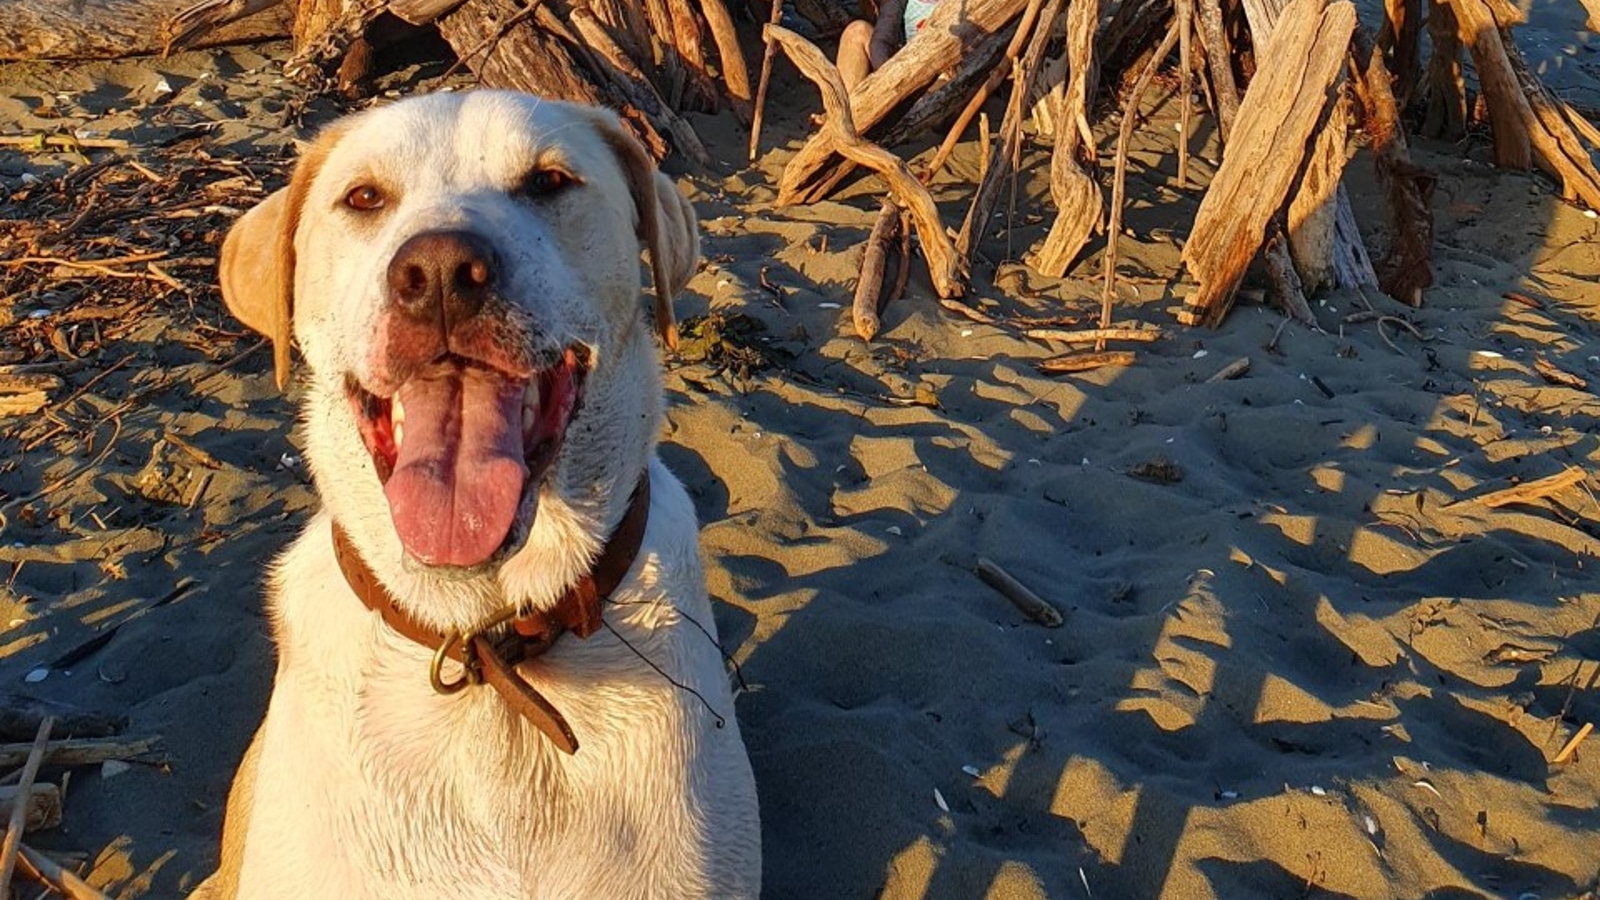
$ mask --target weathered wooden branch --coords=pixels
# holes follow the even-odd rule
[[[1037,364],[1037,369],[1046,374],[1066,374],[1092,370],[1109,366],[1125,367],[1133,365],[1136,360],[1136,353],[1132,351],[1105,351],[1063,355],[1046,359]]]
[[[1289,206],[1287,220],[1288,249],[1298,279],[1287,279],[1278,264],[1279,249],[1269,252],[1269,270],[1289,313],[1298,320],[1312,322],[1304,296],[1325,285],[1350,289],[1377,287],[1377,276],[1356,228],[1339,226],[1340,219],[1353,226],[1355,216],[1341,179],[1347,159],[1347,107],[1342,95],[1315,135],[1315,144]],[[1259,63],[1287,0],[1244,0]]]
[[[1385,16],[1377,41],[1378,47],[1392,62],[1390,69],[1396,80],[1395,90],[1400,108],[1406,108],[1416,91],[1421,71],[1421,28],[1423,20],[1423,0],[1384,0]]]
[[[1048,277],[1062,277],[1092,235],[1102,229],[1103,191],[1091,173],[1095,166],[1096,144],[1088,122],[1089,109],[1099,84],[1094,42],[1100,7],[1100,0],[1072,0],[1067,11],[1067,60],[1069,79],[1057,115],[1058,128],[1051,161],[1050,186],[1057,213],[1046,238],[1029,261],[1034,269]]]
[[[1389,296],[1414,306],[1420,306],[1424,290],[1433,283],[1430,261],[1433,232],[1431,201],[1435,183],[1435,175],[1411,162],[1397,104],[1391,90],[1391,82],[1382,57],[1363,28],[1354,31],[1352,48],[1357,76],[1353,82],[1365,116],[1364,128],[1369,138],[1378,177],[1388,199],[1390,246],[1378,267],[1380,287]]]
[[[750,125],[753,101],[749,76],[733,19],[722,0],[699,0],[700,8],[717,49],[718,61],[733,111],[742,124]]]
[[[1220,135],[1226,142],[1232,133],[1239,107],[1239,94],[1232,67],[1233,54],[1228,39],[1220,0],[1197,0],[1196,17],[1208,68]]]
[[[152,737],[115,739],[73,739],[49,742],[44,751],[43,762],[49,765],[69,766],[98,764],[106,761],[135,759],[149,755],[160,747],[160,739]],[[24,763],[32,749],[30,744],[8,743],[0,745],[0,766],[14,766]]]
[[[963,54],[952,75],[930,89],[913,103],[909,110],[885,131],[882,144],[891,146],[923,136],[927,130],[938,127],[959,109],[964,109],[969,97],[1000,69],[1001,78],[1010,71],[1001,62],[1018,29],[1008,25],[993,33],[985,36]],[[826,168],[818,183],[834,178]]]
[[[1432,46],[1424,83],[1426,109],[1420,133],[1426,137],[1448,140],[1458,140],[1465,132],[1467,117],[1466,90],[1460,57],[1462,49],[1458,23],[1449,4],[1440,0],[1429,0],[1428,30]]]
[[[1199,284],[1180,315],[1181,322],[1217,325],[1225,315],[1248,266],[1268,239],[1268,224],[1282,212],[1294,183],[1301,177],[1311,138],[1334,104],[1356,19],[1353,5],[1343,0],[1325,6],[1318,0],[1293,0],[1282,12],[1279,24],[1258,56],[1259,67],[1242,102],[1224,159],[1199,209],[1182,257]]]
[[[908,208],[917,229],[935,291],[942,298],[960,296],[964,290],[965,271],[940,219],[937,207],[928,191],[910,172],[902,160],[880,147],[861,138],[854,122],[851,104],[837,71],[820,50],[799,35],[780,26],[768,26],[768,32],[802,73],[818,87],[828,117],[821,135],[825,154],[839,153],[882,176],[900,203]]]
[[[28,812],[28,803],[22,802],[13,804],[7,820],[8,824],[0,850],[0,897],[10,898],[10,882],[14,871]],[[42,762],[45,747],[49,739],[54,720],[47,716],[40,724],[34,741],[31,746],[18,782],[19,789],[25,797],[32,789],[35,777]]]
[[[49,885],[71,900],[110,900],[107,896],[75,874],[65,869],[47,856],[24,844],[19,847],[20,858],[19,863],[21,868],[37,880]]]
[[[763,55],[751,124],[749,147],[749,161],[753,163],[757,158],[767,96],[773,64],[777,48],[771,36],[763,29]],[[768,24],[779,25],[783,12],[783,0],[771,0]]]
[[[1013,67],[1013,84],[998,143],[991,152],[990,159],[957,239],[956,248],[968,268],[987,229],[1000,196],[1001,187],[1015,174],[1021,151],[1023,121],[1027,114],[1029,96],[1061,9],[1062,0],[1044,0],[1025,52]],[[1039,0],[1032,0],[1030,6],[1037,10]]]
[[[1017,27],[1005,48],[1005,58],[1011,65],[991,65],[981,85],[973,92],[938,148],[929,166],[928,175],[929,180],[940,171],[961,137],[992,94],[1007,77],[1015,71],[1015,66],[1029,36],[1033,32],[1043,0],[1030,0]]]
[[[1503,36],[1490,8],[1483,0],[1449,0],[1448,4],[1457,19],[1459,37],[1471,53],[1487,107],[1493,139],[1494,163],[1505,168],[1525,170],[1532,167],[1532,147],[1528,127],[1534,116],[1509,60]]]
[[[128,725],[127,715],[108,713],[86,709],[59,701],[45,700],[20,694],[9,693],[0,696],[0,741],[20,741],[34,734],[45,717],[55,717],[55,732],[78,737],[105,737],[118,733]]]
[[[19,803],[23,805],[22,819],[24,832],[55,829],[60,826],[62,819],[62,804],[59,786],[52,784],[36,782],[25,791],[20,785],[0,785],[0,817],[9,821]]]
[[[1583,122],[1577,131],[1593,133],[1594,127],[1567,104],[1554,96],[1528,68],[1520,52],[1508,41],[1506,46],[1511,67],[1533,115],[1528,130],[1536,161],[1540,167],[1560,181],[1563,200],[1579,202],[1591,210],[1600,210],[1600,171],[1594,166],[1592,150],[1575,132],[1575,123]]]
[[[1106,250],[1103,258],[1100,325],[1103,330],[1110,324],[1115,296],[1115,283],[1119,241],[1121,234],[1128,151],[1133,131],[1141,113],[1140,106],[1143,94],[1160,64],[1176,45],[1178,23],[1174,21],[1144,67],[1129,94],[1123,109],[1114,164],[1113,188]],[[1096,350],[1103,350],[1104,343],[1102,339],[1097,344]]]
[[[857,334],[865,341],[871,341],[880,329],[880,301],[883,296],[887,258],[892,244],[900,235],[901,209],[892,198],[885,198],[865,246],[860,278],[857,284],[852,305],[852,319]]]

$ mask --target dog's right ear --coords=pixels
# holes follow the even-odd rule
[[[232,226],[224,239],[219,267],[219,279],[224,301],[234,316],[251,329],[269,338],[273,343],[275,380],[280,389],[286,386],[290,372],[295,255],[294,240],[304,202],[312,182],[342,129],[329,129],[302,156],[288,184],[248,211]]]
[[[289,237],[288,270],[284,267],[283,236],[290,227],[288,212],[288,188],[282,188],[271,195],[240,218],[228,232],[223,244],[219,272],[223,297],[230,312],[246,326],[271,339],[273,344],[275,377],[280,390],[286,385],[289,373],[292,305],[292,232]]]

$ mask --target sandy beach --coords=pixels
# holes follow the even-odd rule
[[[746,684],[737,708],[761,793],[766,897],[847,898],[1581,898],[1600,891],[1600,738],[1556,758],[1583,725],[1600,720],[1600,513],[1594,474],[1600,455],[1600,220],[1563,202],[1547,178],[1492,169],[1487,140],[1412,146],[1415,160],[1437,171],[1435,284],[1421,309],[1338,291],[1312,300],[1322,330],[1288,325],[1252,285],[1220,330],[1181,329],[1173,318],[1186,290],[1179,250],[1219,151],[1207,119],[1196,127],[1193,186],[1176,185],[1176,98],[1153,90],[1132,154],[1116,321],[1165,331],[1130,367],[1046,376],[1036,364],[1068,347],[1023,334],[1037,319],[1087,328],[1098,314],[1101,237],[1063,281],[1040,279],[1015,262],[1048,228],[1048,146],[1027,146],[1015,213],[984,240],[966,318],[939,305],[920,264],[871,345],[854,336],[848,307],[882,187],[870,178],[815,206],[774,209],[776,176],[808,132],[816,92],[780,65],[761,159],[744,165],[745,134],[730,115],[692,120],[722,169],[683,177],[702,221],[705,264],[678,303],[686,348],[668,367],[669,421],[660,454],[694,495],[720,633]],[[276,391],[269,352],[222,309],[212,266],[226,224],[286,177],[295,142],[342,108],[282,81],[283,43],[105,63],[0,65],[0,134],[74,133],[127,144],[75,154],[0,148],[0,374],[46,376],[42,410],[0,419],[0,686],[128,716],[125,734],[160,742],[131,763],[43,769],[52,784],[70,772],[61,827],[28,836],[114,898],[181,898],[215,866],[227,786],[267,700],[274,663],[262,610],[261,571],[316,507],[293,422],[298,385]],[[1579,98],[1597,93],[1577,5],[1535,19],[1533,59],[1569,60],[1556,83]],[[975,574],[980,558],[995,562],[1061,610],[1058,629],[1031,620]],[[1370,158],[1358,153],[1345,178],[1370,248],[1387,241]],[[969,139],[934,186],[948,220],[959,221],[979,160]],[[386,77],[384,91],[429,89],[445,66],[416,63]],[[1566,473],[1564,487],[1530,499],[1497,493]],[[1210,380],[1237,359],[1250,361],[1239,378]]]

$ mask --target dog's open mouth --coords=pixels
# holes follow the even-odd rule
[[[525,497],[537,491],[556,455],[581,398],[590,358],[585,347],[568,347],[553,363],[528,375],[515,375],[450,353],[418,370],[389,397],[379,397],[348,378],[347,388],[366,448],[371,455],[387,498],[395,530],[407,552],[426,565],[469,567],[489,562],[511,536]]]

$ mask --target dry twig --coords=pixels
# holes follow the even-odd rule
[[[25,799],[31,790],[45,750],[54,721],[54,717],[47,716],[40,724],[37,734],[28,754],[18,785],[19,794],[24,799],[13,806],[3,844],[0,848],[0,900],[10,900],[10,884],[26,820],[28,805]]]
[[[1064,620],[1058,609],[1028,588],[995,563],[985,558],[978,558],[977,573],[982,581],[1003,595],[1032,620],[1047,627],[1053,628],[1061,626]]]

